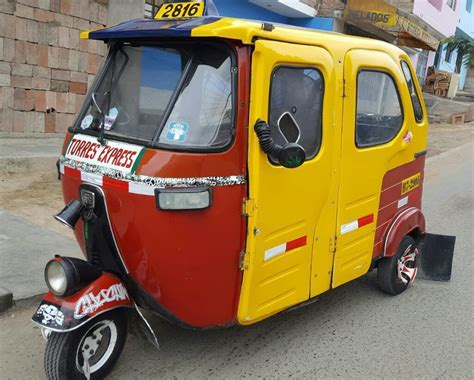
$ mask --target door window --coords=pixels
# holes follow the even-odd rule
[[[318,152],[321,146],[322,130],[322,107],[324,87],[324,80],[319,70],[312,68],[280,67],[273,72],[271,86],[269,118],[269,124],[271,128],[272,137],[276,144],[283,145],[287,142],[282,133],[278,125],[289,113],[298,126],[301,135],[297,141],[304,149],[306,153],[306,160],[312,159]]]
[[[415,120],[420,123],[423,119],[423,111],[421,105],[420,100],[417,93],[413,77],[410,69],[408,65],[404,60],[401,63],[403,73],[405,77],[408,87],[414,111]]]
[[[367,147],[379,145],[389,142],[395,137],[402,127],[403,119],[402,109],[396,86],[394,81],[390,75],[384,72],[365,70],[359,72],[357,80],[357,103],[356,126],[356,145],[359,147]]]

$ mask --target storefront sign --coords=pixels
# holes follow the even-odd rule
[[[437,50],[440,42],[429,30],[429,26],[422,20],[414,15],[412,17],[398,11],[396,7],[381,0],[348,0],[344,15],[345,21],[368,33],[377,35],[377,28],[381,31],[380,38],[387,39],[382,36],[389,34],[397,40],[396,44],[400,46],[408,46],[428,49]]]
[[[379,24],[387,27],[396,25],[396,15],[388,13],[384,13],[375,11],[351,10],[348,10],[346,18],[347,20],[351,20],[366,21],[377,25]]]
[[[440,41],[434,37],[428,32],[424,30],[421,26],[411,21],[407,18],[398,15],[398,24],[400,27],[400,32],[405,32],[412,36],[416,39],[422,42],[431,48],[435,51],[437,50],[439,45]]]

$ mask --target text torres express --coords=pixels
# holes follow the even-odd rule
[[[134,157],[138,152],[125,149],[108,146],[107,145],[103,146],[99,143],[85,141],[78,139],[73,139],[70,144],[67,153],[69,155],[94,160],[100,163],[109,164],[129,169],[133,165]]]

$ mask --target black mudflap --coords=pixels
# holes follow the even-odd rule
[[[439,235],[426,233],[423,242],[421,256],[420,254],[421,264],[419,267],[417,277],[421,279],[436,281],[449,281],[451,277],[453,258],[456,236]]]

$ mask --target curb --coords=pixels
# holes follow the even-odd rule
[[[8,309],[12,307],[13,303],[13,296],[12,292],[7,289],[0,287],[0,312],[6,311]]]
[[[426,160],[427,164],[428,162],[433,163],[446,157],[453,153],[456,153],[465,149],[470,145],[473,145],[473,141],[469,141],[471,142],[468,142],[448,150],[441,152],[438,154],[427,158]]]

